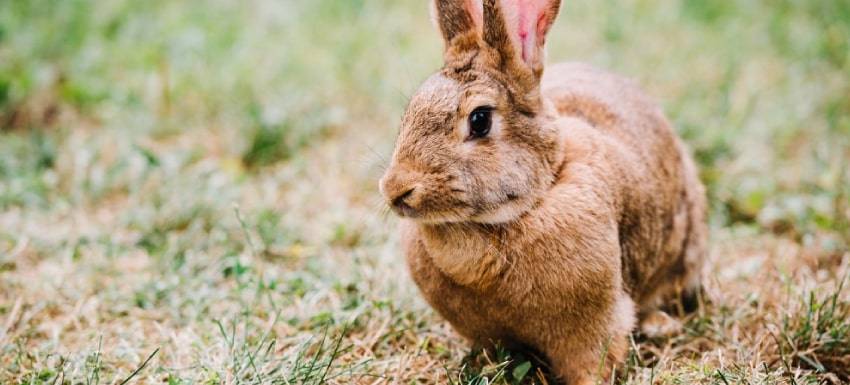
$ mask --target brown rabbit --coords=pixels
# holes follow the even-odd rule
[[[408,106],[390,166],[380,185],[383,196],[401,217],[408,263],[413,277],[429,303],[463,335],[482,347],[502,346],[530,349],[546,356],[556,375],[571,384],[585,384],[609,378],[615,366],[622,362],[637,318],[658,313],[655,309],[680,295],[698,291],[707,232],[704,191],[691,158],[659,108],[629,80],[580,64],[560,64],[543,71],[545,37],[559,11],[560,0],[482,0],[436,0],[435,15],[446,44],[444,68],[421,85]]]

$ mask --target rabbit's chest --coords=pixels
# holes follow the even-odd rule
[[[530,317],[530,312],[524,312],[525,304],[514,301],[509,293],[514,291],[497,284],[484,288],[474,288],[459,284],[439,268],[424,250],[413,250],[408,255],[408,261],[412,277],[426,300],[436,310],[463,335],[478,342],[499,341],[504,344],[511,344],[516,341],[518,321]]]

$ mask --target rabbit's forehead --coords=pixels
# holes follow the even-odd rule
[[[498,94],[497,90],[488,83],[480,78],[464,82],[441,73],[437,73],[426,80],[419,88],[411,99],[406,114],[405,123],[410,125],[419,126],[427,121],[444,123],[464,115],[471,113],[474,108],[480,105],[492,105]]]
[[[449,78],[441,74],[435,74],[426,80],[417,91],[411,101],[411,109],[426,110],[438,113],[452,113],[456,111],[459,104],[462,93],[462,86],[457,80]]]
[[[408,132],[439,131],[451,127],[450,123],[457,113],[462,94],[461,84],[457,81],[438,74],[432,76],[423,83],[411,99],[402,122],[403,130]]]

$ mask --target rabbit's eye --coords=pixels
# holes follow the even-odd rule
[[[492,125],[492,107],[477,107],[469,116],[470,139],[474,139],[486,137],[490,132]]]

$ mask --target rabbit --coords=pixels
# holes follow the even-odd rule
[[[631,81],[584,64],[568,63],[544,67],[545,38],[560,10],[560,0],[435,0],[431,9],[445,43],[444,67],[426,80],[411,98],[405,111],[393,155],[378,188],[392,210],[400,216],[401,238],[411,276],[430,305],[477,348],[526,349],[544,356],[555,376],[569,384],[588,384],[609,379],[627,355],[630,337],[639,319],[652,318],[663,306],[700,290],[707,236],[705,189],[699,179],[695,163],[658,106]]]

